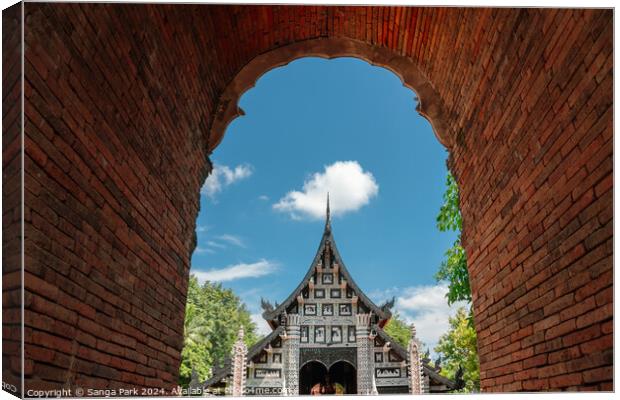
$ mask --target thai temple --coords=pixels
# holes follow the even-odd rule
[[[241,396],[250,395],[358,394],[362,395],[383,394],[405,394],[440,393],[459,389],[464,384],[460,378],[453,381],[439,374],[440,368],[438,361],[431,367],[429,358],[420,354],[420,344],[412,325],[409,345],[406,349],[392,339],[383,329],[390,319],[394,299],[377,307],[356,284],[346,267],[338,251],[332,232],[328,197],[325,227],[317,252],[301,282],[282,303],[273,305],[262,300],[263,316],[273,331],[250,348],[245,347],[242,330],[229,358],[212,372],[212,376],[203,383],[195,381],[191,385],[201,386],[208,394]]]

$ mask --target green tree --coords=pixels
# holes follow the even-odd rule
[[[398,343],[402,346],[406,348],[409,342],[410,338],[410,327],[403,321],[398,313],[395,313],[384,327],[384,331]]]
[[[196,370],[201,380],[207,379],[210,370],[216,365],[219,365],[230,353],[240,327],[244,328],[246,345],[250,346],[257,342],[256,327],[243,303],[230,289],[225,289],[219,284],[207,282],[200,285],[196,277],[191,274],[188,290],[184,328],[184,345],[179,375],[179,383],[185,386],[190,382],[192,367]]]
[[[446,251],[445,255],[446,257],[435,276],[438,281],[448,281],[448,289],[447,298],[450,305],[457,301],[464,301],[471,302],[472,298],[465,252],[461,244],[460,233],[462,226],[462,221],[459,206],[459,194],[456,182],[452,174],[448,173],[446,184],[446,190],[443,196],[444,202],[437,217],[437,226],[440,231],[454,231],[458,232],[458,237],[451,248]]]
[[[460,366],[463,370],[463,379],[466,385],[461,391],[470,392],[479,390],[479,362],[477,352],[477,335],[473,323],[471,302],[472,298],[465,251],[461,245],[461,238],[462,220],[459,205],[459,193],[457,183],[453,176],[449,172],[446,182],[446,190],[443,197],[444,202],[437,217],[437,226],[440,231],[455,231],[459,234],[452,247],[446,251],[445,258],[436,275],[437,281],[448,281],[447,301],[449,306],[458,301],[463,301],[469,303],[468,312],[464,308],[460,308],[454,318],[450,318],[450,330],[442,336],[435,350],[442,358],[443,362],[441,374],[453,380]]]
[[[477,351],[477,338],[475,329],[469,322],[468,312],[465,308],[461,307],[453,318],[449,318],[450,330],[441,337],[434,351],[442,357],[442,367],[441,374],[451,379],[455,379],[456,371],[462,366],[465,386],[461,391],[466,392],[480,391],[480,378],[479,361]]]

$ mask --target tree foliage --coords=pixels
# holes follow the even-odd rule
[[[462,228],[462,220],[459,205],[459,193],[456,181],[451,173],[449,172],[446,179],[446,189],[443,196],[444,202],[437,217],[437,226],[440,231],[460,231]]]
[[[437,217],[437,226],[440,231],[457,231],[459,236],[451,248],[446,251],[444,260],[435,276],[438,281],[448,281],[448,289],[447,298],[450,305],[457,301],[464,301],[471,302],[472,298],[465,252],[461,244],[460,237],[460,233],[462,226],[462,221],[459,206],[459,194],[456,182],[452,174],[448,173],[446,184],[446,190],[443,196],[444,202]]]
[[[449,305],[459,301],[465,301],[470,304],[468,312],[462,306],[454,317],[449,319],[450,323],[450,330],[442,336],[435,350],[443,359],[441,374],[453,380],[460,366],[463,370],[463,379],[465,383],[464,392],[478,391],[480,386],[479,361],[477,351],[477,335],[473,323],[471,303],[472,299],[466,255],[461,243],[462,220],[459,207],[459,193],[457,183],[453,176],[449,172],[446,182],[446,190],[443,197],[444,202],[437,217],[437,227],[442,231],[458,231],[458,237],[451,248],[446,251],[445,257],[436,276],[437,281],[448,281],[448,287],[447,300]]]
[[[179,383],[184,386],[188,384],[191,378],[192,366],[196,371],[201,381],[207,378],[213,367],[222,363],[225,358],[229,356],[240,327],[244,328],[246,345],[250,346],[257,342],[258,338],[256,331],[256,327],[243,303],[230,289],[225,289],[219,284],[207,282],[200,285],[196,277],[191,275],[189,283],[184,328],[184,345],[180,370]]]
[[[438,281],[448,281],[448,292],[446,296],[449,306],[458,301],[464,301],[471,302],[472,298],[469,277],[465,252],[460,243],[460,238],[455,241],[452,247],[445,252],[445,258],[435,276]]]
[[[403,321],[398,313],[395,313],[384,327],[384,331],[398,343],[402,346],[406,348],[409,342],[410,338],[410,327]]]
[[[464,392],[470,392],[479,391],[480,387],[480,378],[479,361],[477,351],[477,336],[474,328],[469,322],[469,315],[465,308],[461,307],[453,318],[449,318],[450,330],[441,337],[434,351],[442,357],[442,367],[441,374],[451,379],[455,379],[456,373],[460,366],[464,369],[462,378],[465,382],[465,387],[461,390]]]

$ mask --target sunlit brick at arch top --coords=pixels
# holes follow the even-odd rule
[[[21,331],[19,318],[20,142],[19,100],[3,107],[3,175],[4,380],[19,387],[20,339],[25,339],[25,388],[117,388],[129,386],[171,387],[176,384],[182,346],[184,308],[201,184],[211,169],[209,157],[237,111],[237,97],[269,69],[305,55],[358,57],[391,70],[418,94],[421,112],[429,119],[440,142],[450,150],[449,165],[460,185],[464,244],[470,266],[483,391],[606,390],[613,389],[612,170],[612,10],[375,7],[78,4],[25,3],[24,166],[25,329]],[[3,12],[4,99],[19,99],[19,45],[20,11],[18,6]]]

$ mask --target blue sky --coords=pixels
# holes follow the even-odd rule
[[[402,86],[398,77],[389,71],[352,58],[334,59],[305,58],[266,73],[241,99],[240,104],[246,115],[231,122],[222,143],[211,156],[216,168],[202,189],[200,214],[197,221],[198,247],[192,258],[192,271],[200,278],[220,281],[239,295],[258,321],[261,296],[273,301],[283,301],[305,275],[319,243],[324,223],[325,191],[330,190],[334,234],[340,252],[347,267],[360,287],[378,303],[394,294],[397,298],[396,308],[407,320],[415,322],[423,341],[432,346],[447,327],[447,318],[455,309],[448,307],[444,298],[446,286],[435,282],[434,276],[446,251],[456,238],[455,234],[439,232],[434,223],[445,186],[447,152],[438,142],[429,123],[415,111],[415,92]]]

